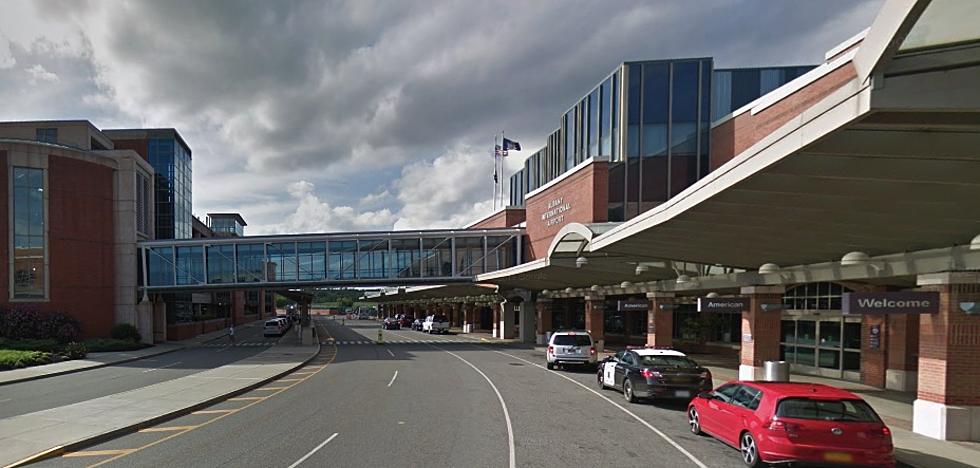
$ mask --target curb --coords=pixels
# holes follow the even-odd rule
[[[121,360],[102,363],[87,367],[71,369],[17,379],[0,382],[0,387],[6,385],[19,383],[47,378],[80,372],[101,368],[113,365],[121,364],[158,356],[186,349],[188,346],[180,346],[175,348],[141,356],[126,358]]]
[[[66,452],[73,451],[113,439],[126,434],[132,433],[144,428],[153,426],[169,420],[174,419],[215,404],[230,398],[250,391],[282,377],[306,365],[321,353],[322,346],[317,338],[317,350],[297,365],[266,379],[261,380],[239,389],[209,399],[175,411],[135,423],[122,428],[116,429],[78,441],[64,445],[51,448],[8,465],[5,468],[20,467],[58,456]]]

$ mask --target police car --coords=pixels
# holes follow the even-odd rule
[[[710,371],[689,358],[683,353],[675,350],[650,348],[629,348],[601,361],[597,374],[598,386],[602,389],[612,388],[621,390],[626,400],[632,403],[644,398],[668,398],[689,399],[704,391],[710,391],[713,387],[712,377]]]

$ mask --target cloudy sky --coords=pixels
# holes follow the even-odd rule
[[[491,1],[395,0],[307,1],[38,1],[4,0],[0,17],[0,120],[89,119],[98,127],[176,127],[193,149],[193,202],[195,214],[238,210],[249,223],[248,234],[460,226],[491,212],[492,135],[503,129],[526,148],[507,159],[507,176],[558,126],[558,116],[621,61],[692,56],[714,56],[716,67],[807,64],[819,62],[828,49],[870,25],[882,1],[812,0],[582,1],[563,0]]]

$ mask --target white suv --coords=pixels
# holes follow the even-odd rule
[[[548,344],[546,356],[547,361],[546,365],[548,369],[554,369],[556,365],[574,364],[578,365],[597,366],[597,351],[590,335],[584,331],[559,331],[552,335]]]

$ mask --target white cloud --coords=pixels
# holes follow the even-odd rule
[[[287,233],[302,233],[348,231],[385,230],[390,229],[397,217],[388,209],[373,211],[366,211],[358,210],[350,206],[332,206],[315,194],[315,185],[305,180],[300,180],[289,185],[287,191],[296,204],[295,210],[287,216],[284,223],[272,226],[257,226],[249,231],[253,234],[259,234],[268,232]]]
[[[60,81],[60,79],[58,75],[45,69],[41,64],[35,64],[24,71],[29,75],[28,82],[30,85],[35,86],[41,83],[56,83]]]
[[[13,68],[17,63],[10,49],[10,43],[4,36],[0,35],[0,69]]]

